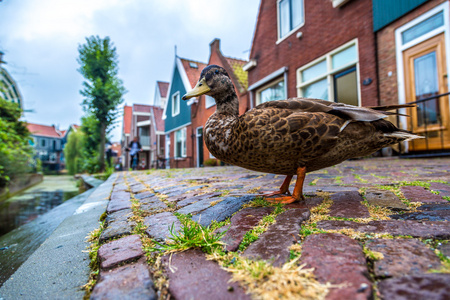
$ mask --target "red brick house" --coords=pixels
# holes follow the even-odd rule
[[[239,100],[240,106],[239,110],[241,115],[249,109],[249,100],[247,90],[248,83],[247,74],[243,69],[243,66],[248,62],[243,60],[227,57],[222,54],[220,48],[220,39],[214,39],[210,44],[210,55],[208,65],[214,64],[224,67],[231,78],[235,87]],[[213,98],[202,94],[191,106],[191,118],[193,133],[196,139],[193,152],[194,156],[195,166],[199,167],[204,165],[204,160],[213,159],[215,158],[210,154],[203,141],[203,127],[210,116],[215,112],[216,108],[215,103]]]
[[[450,49],[449,0],[421,0],[399,1],[373,0],[374,30],[376,35],[378,51],[377,55],[378,63],[380,105],[384,105],[409,103],[417,101],[417,107],[406,112],[411,118],[401,117],[399,124],[404,128],[426,137],[426,139],[415,140],[409,143],[405,143],[406,150],[417,154],[421,152],[425,153],[446,151],[450,150],[450,125],[448,92],[450,87],[448,76],[450,69]]]
[[[318,0],[314,1],[294,0],[261,0],[249,61],[243,68],[248,71],[248,81],[252,107],[266,101],[289,98],[298,96],[323,99],[356,105],[373,106],[378,104],[378,91],[375,38],[372,20],[372,0]]]

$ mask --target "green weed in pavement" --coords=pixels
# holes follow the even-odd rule
[[[286,210],[282,207],[285,205],[281,204],[274,204],[275,207],[274,211],[270,214],[265,216],[259,221],[258,225],[251,229],[250,231],[246,232],[241,243],[238,248],[240,251],[244,251],[250,244],[257,240],[262,233],[266,231],[271,224],[275,223],[275,218],[280,214]]]
[[[156,247],[152,250],[168,253],[183,251],[192,248],[200,248],[202,251],[210,254],[214,250],[223,247],[224,243],[219,240],[224,236],[226,232],[218,233],[213,232],[216,229],[209,226],[205,227],[190,219],[179,214],[178,215],[181,225],[180,229],[177,233],[174,229],[174,225],[173,223],[169,230],[171,235],[165,243],[160,243],[155,240]]]

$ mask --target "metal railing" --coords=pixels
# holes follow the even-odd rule
[[[401,156],[412,157],[437,156],[446,155],[450,155],[450,147],[445,144],[445,134],[447,134],[450,129],[450,124],[444,124],[443,119],[443,114],[448,112],[444,112],[443,110],[441,98],[449,96],[450,92],[431,96],[406,104],[415,104],[416,107],[411,108],[407,118],[406,117],[407,130],[415,134],[423,136],[425,138],[409,142],[408,149],[408,153],[404,153],[404,143],[399,143],[399,150]],[[401,129],[401,120],[405,120],[404,117],[397,115],[397,126]],[[416,114],[412,113],[412,110],[416,110]]]

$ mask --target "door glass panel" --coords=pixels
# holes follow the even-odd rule
[[[328,100],[328,82],[326,78],[325,79],[318,81],[303,88],[302,87],[302,91],[303,97],[319,99]]]
[[[335,101],[341,103],[349,104],[351,105],[358,106],[357,78],[356,73],[356,68],[352,68],[338,74],[334,75],[335,93]]]
[[[435,95],[439,94],[438,74],[436,56],[436,52],[435,51],[414,59],[414,73],[416,101],[434,96]],[[419,103],[417,107],[418,126],[421,126],[429,124],[437,124],[439,119],[439,103],[437,98]]]

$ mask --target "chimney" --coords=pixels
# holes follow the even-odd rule
[[[210,43],[210,49],[211,53],[214,51],[220,51],[220,39],[216,38]]]

